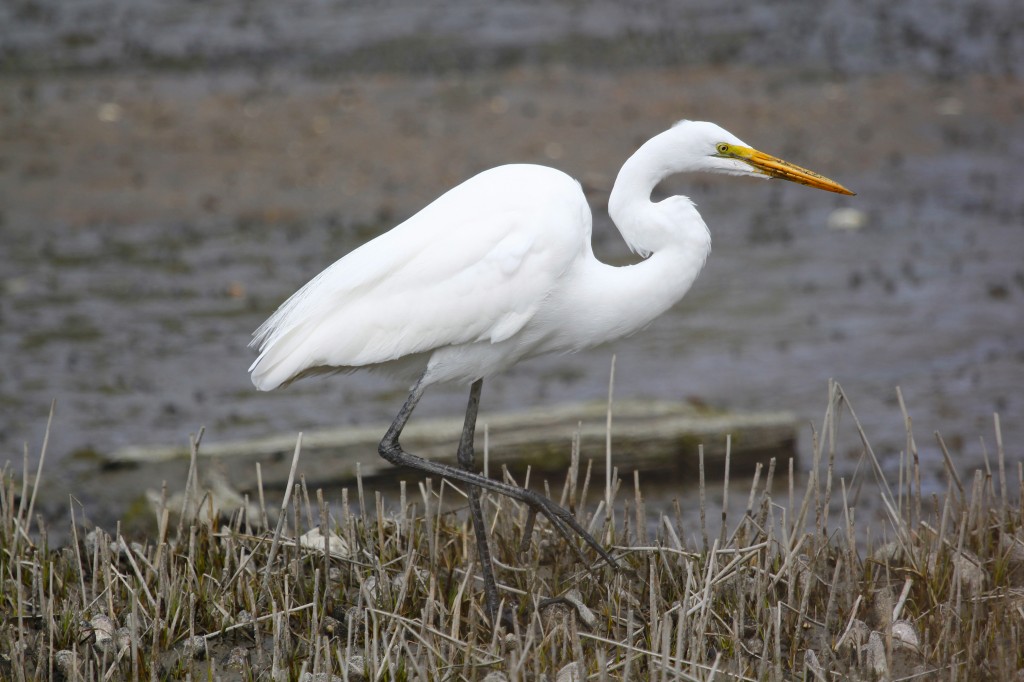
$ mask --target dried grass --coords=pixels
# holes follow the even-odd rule
[[[922,496],[916,444],[900,397],[908,435],[894,490],[839,386],[834,383],[805,482],[795,480],[792,463],[773,463],[753,476],[745,515],[730,528],[725,517],[717,538],[701,527],[701,546],[686,547],[679,523],[666,513],[650,526],[637,476],[630,495],[623,495],[618,477],[594,510],[586,511],[590,464],[581,485],[577,452],[560,497],[598,537],[606,538],[633,575],[582,564],[541,521],[524,556],[517,555],[528,511],[504,498],[484,496],[502,597],[517,606],[515,630],[491,632],[472,558],[473,536],[459,507],[464,490],[426,480],[391,513],[379,495],[368,501],[361,480],[351,508],[346,490],[333,516],[319,490],[311,496],[302,477],[291,486],[271,531],[261,489],[258,515],[215,509],[190,478],[191,499],[179,509],[157,509],[158,534],[141,543],[126,543],[119,530],[82,529],[71,504],[71,545],[50,549],[45,526],[32,512],[43,461],[32,483],[4,468],[0,488],[0,564],[4,618],[0,628],[0,677],[7,679],[163,679],[450,680],[683,680],[888,679],[1003,680],[1024,678],[1024,515],[1021,464],[1011,481],[996,420],[996,466],[961,482],[947,455],[949,482],[945,496]],[[849,415],[885,514],[885,528],[861,528],[850,504],[854,483],[832,477],[841,415]],[[773,488],[787,470],[785,505],[775,499]]]

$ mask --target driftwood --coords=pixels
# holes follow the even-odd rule
[[[698,471],[698,446],[703,443],[707,475],[715,475],[723,469],[727,435],[731,436],[730,467],[733,474],[741,474],[774,457],[781,463],[796,455],[797,419],[790,412],[730,413],[676,402],[620,401],[613,404],[611,437],[612,463],[622,475],[634,471],[682,477]],[[487,426],[486,459],[491,476],[500,475],[502,465],[519,474],[529,466],[534,473],[563,474],[569,464],[574,436],[579,433],[581,461],[593,460],[594,471],[604,471],[607,433],[607,406],[603,403],[585,403],[508,413],[480,414],[476,438],[477,464],[482,468],[485,458],[484,430]],[[354,481],[358,464],[363,477],[394,476],[400,474],[377,455],[377,444],[388,426],[380,425],[314,431],[303,434],[300,467],[308,483],[320,486],[345,485]],[[256,482],[255,462],[260,462],[264,487],[275,488],[285,485],[297,436],[283,435],[251,440],[218,443],[204,442],[199,451],[205,465],[227,472],[234,487],[253,490]],[[454,462],[455,450],[462,424],[460,419],[412,420],[401,438],[407,451],[438,461]],[[190,452],[184,447],[129,447],[116,452],[105,463],[108,469],[144,467],[150,480],[175,480],[187,466]]]

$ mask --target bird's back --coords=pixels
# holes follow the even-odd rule
[[[562,275],[590,244],[590,212],[578,183],[560,171],[543,166],[511,165],[487,170],[452,189],[406,221],[341,258],[288,299],[255,333],[253,343],[262,352],[250,369],[255,386],[267,391],[310,371],[384,365],[444,347],[486,341],[497,343],[514,335],[527,324]]]

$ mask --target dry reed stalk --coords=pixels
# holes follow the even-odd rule
[[[703,444],[698,444],[699,494],[700,528],[701,532],[703,552],[707,553],[709,548],[709,544],[706,523],[706,505],[705,482],[705,472]]]
[[[724,464],[721,521],[719,544],[721,547],[726,543],[727,523],[727,518],[729,503],[729,484],[731,449],[731,434],[726,434],[725,459]]]
[[[271,546],[265,569],[263,582],[261,586],[261,593],[267,595],[272,567],[279,547],[286,518],[286,512],[291,496],[292,488],[301,450],[302,433],[298,433],[290,470],[285,490],[285,495],[282,501],[277,525],[271,542]]]

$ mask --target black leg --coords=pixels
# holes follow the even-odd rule
[[[401,433],[425,390],[421,378],[413,388],[409,396],[379,445],[379,454],[391,464],[410,468],[432,475],[446,478],[493,491],[524,503],[531,509],[531,515],[538,513],[548,518],[554,528],[569,544],[583,562],[588,561],[576,543],[577,537],[582,539],[589,545],[613,568],[621,571],[621,566],[579,523],[572,514],[549,499],[531,490],[514,486],[503,481],[493,480],[475,472],[446,464],[431,461],[405,452],[399,442]],[[471,409],[475,410],[471,392]],[[470,421],[467,409],[467,423]]]
[[[469,506],[471,518],[477,545],[478,561],[484,583],[484,588],[488,611],[493,625],[500,623],[503,618],[499,615],[500,601],[494,576],[486,529],[480,501],[480,489],[474,485],[468,487]],[[479,379],[471,385],[463,429],[457,453],[459,465],[466,471],[474,471],[474,441],[475,429],[483,379]]]

